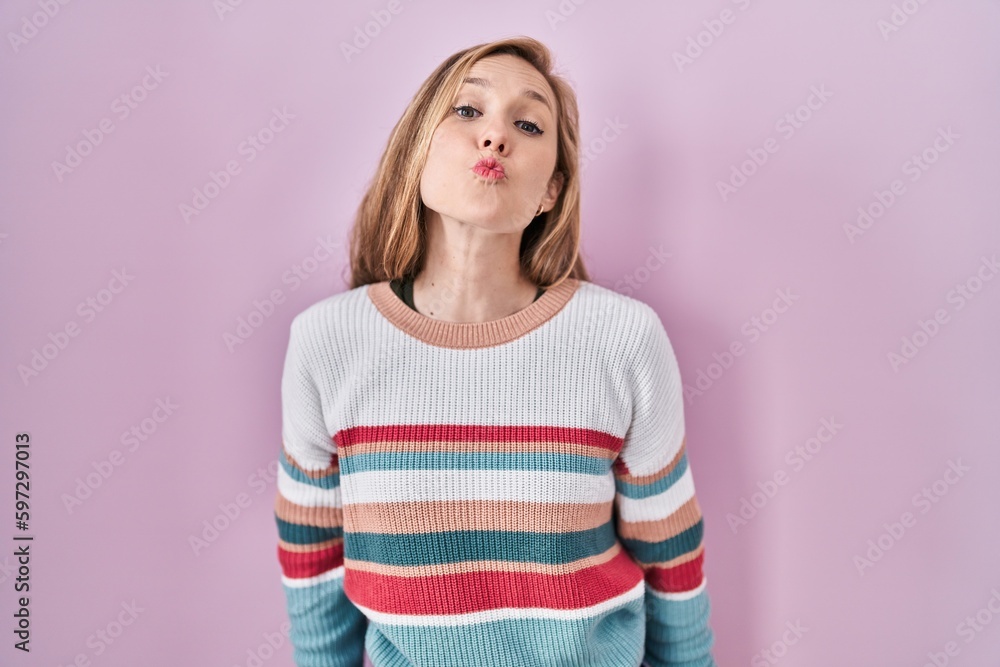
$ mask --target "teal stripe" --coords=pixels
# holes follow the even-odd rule
[[[361,664],[367,622],[365,616],[352,604],[343,591],[343,579],[339,578],[303,588],[283,586],[286,597],[288,615],[291,623],[290,638],[293,649],[293,662],[299,667],[356,667]]]
[[[317,479],[308,477],[305,473],[289,463],[283,453],[279,458],[279,463],[288,475],[295,480],[322,489],[333,489],[338,487],[340,474],[336,472],[326,477]]]
[[[668,475],[652,483],[644,485],[626,482],[616,477],[616,491],[627,498],[640,499],[648,497],[664,492],[678,480],[689,469],[686,451],[681,457],[676,466]]]
[[[467,470],[545,471],[577,473],[596,475],[606,475],[611,467],[611,460],[589,456],[550,452],[381,452],[365,454],[351,455],[342,460],[344,475],[374,471],[444,469]]]
[[[639,665],[644,655],[645,619],[644,601],[641,597],[588,618],[576,620],[566,620],[543,618],[507,619],[455,626],[422,626],[389,625],[371,621],[365,637],[365,647],[375,667],[412,667],[416,665],[432,665],[436,667],[466,667],[470,665],[586,665],[590,667],[615,667]]]
[[[717,667],[710,651],[714,644],[714,634],[710,625],[711,607],[706,588],[692,598],[685,600],[667,600],[657,597],[647,588],[646,603],[650,620],[647,624],[647,659],[651,665],[666,665],[682,667]]]
[[[601,526],[587,530],[553,534],[522,531],[478,531],[474,530],[403,534],[358,533],[350,532],[345,541],[345,557],[378,563],[405,566],[431,565],[485,559],[514,562],[560,564],[603,553],[612,546],[617,538],[611,521]]]
[[[702,542],[704,522],[702,518],[693,526],[671,538],[655,543],[634,539],[621,539],[622,544],[632,556],[643,563],[664,562],[693,551]]]
[[[276,516],[276,520],[280,539],[289,543],[302,545],[323,542],[334,538],[343,536],[343,527],[321,527],[288,522]]]
[[[687,452],[684,452],[675,468],[667,475],[650,484],[634,484],[615,477],[615,490],[627,498],[647,498],[663,492],[670,488],[687,470]]]

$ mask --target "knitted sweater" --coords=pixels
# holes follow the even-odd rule
[[[673,349],[656,311],[644,303],[587,281],[570,278],[548,290],[523,310],[490,322],[459,323],[434,320],[405,305],[386,281],[358,287],[314,303],[292,319],[281,384],[282,444],[274,510],[278,531],[278,555],[291,625],[290,638],[298,667],[406,667],[638,667],[715,667],[704,564],[703,521],[686,452],[681,378]]]

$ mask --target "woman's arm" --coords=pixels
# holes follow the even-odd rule
[[[291,625],[290,639],[294,649],[294,659],[297,667],[358,667],[362,662],[366,619],[343,592],[343,521],[336,450],[324,422],[320,397],[311,372],[311,338],[308,334],[308,320],[298,316],[292,321],[281,385],[282,409],[282,444],[274,511],[279,534],[278,554]]]
[[[656,311],[643,303],[646,318],[634,350],[630,382],[633,398],[632,422],[614,466],[615,486],[616,530],[624,547],[644,571],[646,586],[646,643],[644,665],[651,667],[716,667],[711,651],[715,639],[709,624],[710,606],[703,569],[703,521],[686,452],[682,381],[672,347]]]

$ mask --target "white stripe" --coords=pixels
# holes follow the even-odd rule
[[[345,570],[344,566],[342,565],[328,571],[312,577],[302,578],[292,578],[282,575],[281,579],[285,586],[292,588],[304,588],[312,586],[328,581],[343,578]]]
[[[673,514],[696,494],[690,467],[688,467],[679,479],[661,493],[641,499],[629,498],[619,494],[619,517],[625,521],[632,522],[661,520]]]
[[[707,576],[703,576],[702,581],[696,588],[689,591],[677,592],[662,592],[654,590],[651,588],[648,589],[653,596],[660,599],[670,601],[681,601],[693,598],[702,593],[707,588]]]
[[[331,489],[325,489],[300,482],[290,477],[285,468],[279,465],[278,472],[277,485],[279,493],[294,504],[307,507],[341,507],[340,486]]]
[[[641,579],[633,588],[620,595],[592,606],[572,610],[541,608],[499,608],[465,614],[447,615],[409,615],[378,612],[363,606],[355,604],[362,613],[370,619],[385,625],[451,627],[507,619],[552,619],[569,621],[588,618],[595,616],[639,598],[643,598],[646,585]]]
[[[453,500],[501,500],[573,503],[594,503],[612,500],[615,492],[614,479],[611,473],[604,475],[542,471],[450,470],[419,470],[395,470],[342,474],[340,478],[345,504],[380,502],[403,502]]]
[[[585,281],[563,310],[539,329],[504,345],[471,350],[436,347],[404,333],[387,321],[367,296],[367,285],[326,298],[306,323],[312,345],[330,351],[316,358],[337,358],[337,364],[318,364],[313,373],[324,397],[326,421],[334,434],[339,426],[447,423],[463,424],[546,425],[590,428],[624,438],[632,416],[627,387],[631,359],[623,352],[645,321],[647,306],[610,289]],[[525,374],[524,369],[545,368],[544,377]],[[579,354],[580,350],[592,350],[595,354]],[[376,399],[391,394],[392,400]]]

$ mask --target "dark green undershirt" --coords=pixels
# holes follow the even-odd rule
[[[408,276],[402,279],[395,279],[390,282],[390,286],[393,291],[407,306],[416,311],[413,299],[413,276]],[[536,295],[533,301],[538,299],[545,292],[544,288],[539,287]]]

